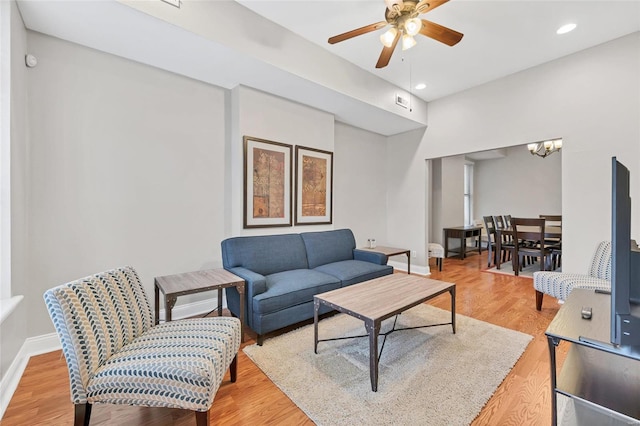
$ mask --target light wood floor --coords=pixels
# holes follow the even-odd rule
[[[549,354],[544,332],[559,308],[555,299],[545,296],[542,313],[535,310],[535,297],[531,278],[518,278],[479,271],[486,266],[486,251],[481,255],[473,254],[465,260],[445,259],[442,273],[432,264],[432,278],[457,283],[457,313],[535,336],[521,358],[474,421],[472,425],[550,425]],[[237,383],[230,383],[227,376],[216,396],[211,412],[212,425],[300,425],[313,424],[301,410],[294,404],[240,351]],[[32,357],[1,422],[2,426],[25,425],[73,425],[73,406],[70,400],[67,367],[60,351]],[[195,417],[192,413],[174,409],[97,405],[93,409],[90,425],[195,425]],[[450,297],[446,294],[428,302],[443,309],[449,309]],[[566,349],[561,343],[558,358],[560,364],[566,356]],[[255,343],[250,337],[243,345]]]

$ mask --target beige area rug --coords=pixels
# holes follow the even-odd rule
[[[318,343],[318,354],[313,353],[313,325],[309,325],[277,337],[266,339],[262,347],[255,345],[245,347],[244,351],[280,389],[318,425],[468,425],[478,414],[522,354],[532,337],[528,335],[457,314],[457,333],[453,334],[450,325],[394,332],[388,336],[380,361],[378,391],[372,393],[369,375],[369,354],[368,337]],[[319,339],[366,334],[362,322],[343,313],[320,321],[319,326]],[[399,315],[397,328],[450,321],[450,312],[426,305],[419,305]],[[382,332],[391,328],[393,319],[383,322]]]
[[[497,270],[495,266],[484,270],[481,272],[486,272],[504,275],[508,275],[515,276],[513,270],[513,266],[511,260],[501,264],[501,269]],[[525,266],[518,276],[533,278],[533,273],[540,270],[540,267],[538,263],[533,263],[535,264]],[[561,268],[557,268],[554,272],[561,272]]]

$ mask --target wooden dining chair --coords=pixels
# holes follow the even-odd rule
[[[497,253],[501,258],[501,262],[505,262],[511,260],[514,249],[514,238],[510,235],[501,234],[501,253]],[[508,228],[502,215],[498,216],[492,216],[494,221],[495,228],[500,230]]]
[[[553,238],[546,238],[547,243],[552,244],[556,246],[553,250],[553,255],[552,259],[555,270],[555,266],[560,267],[561,265],[561,258],[562,252],[561,239]],[[557,227],[562,228],[562,215],[544,215],[540,214],[538,218],[544,218],[546,221],[546,226],[553,226]]]
[[[491,267],[492,259],[495,266],[496,262],[496,243],[495,245],[496,237],[495,226],[493,216],[483,216],[483,220],[487,234],[487,247],[488,253],[487,262],[488,268]]]
[[[540,271],[552,270],[552,260],[553,250],[556,245],[552,244],[548,244],[545,240],[545,218],[512,218],[512,225],[514,232],[514,237],[515,241],[521,241],[524,243],[514,245],[514,272],[517,277],[526,256],[540,259]]]

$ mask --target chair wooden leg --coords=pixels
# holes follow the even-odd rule
[[[92,406],[89,402],[84,404],[74,404],[75,411],[74,426],[88,426],[90,421],[91,411]]]
[[[209,411],[195,411],[196,421],[196,425],[199,426],[208,426],[209,424]]]
[[[442,269],[443,258],[437,258],[439,271],[440,271],[441,273]]]
[[[257,344],[258,346],[262,346],[264,341],[264,336],[259,334],[257,336]]]
[[[539,311],[541,311],[542,304],[543,298],[544,293],[540,292],[541,291],[536,290],[536,309]]]
[[[238,364],[237,357],[237,353],[230,366],[230,378],[231,382],[236,382],[237,376],[237,362]]]

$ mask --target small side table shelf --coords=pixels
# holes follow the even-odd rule
[[[477,242],[478,244],[478,253],[481,254],[482,250],[482,245],[480,241],[482,228],[475,226],[460,226],[458,227],[453,227],[443,228],[444,236],[444,248],[445,252],[444,255],[445,259],[449,256],[449,252],[458,253],[461,260],[465,259],[467,252],[473,251],[476,249],[467,247],[466,242],[467,238],[478,238]],[[459,250],[449,249],[449,238],[459,239],[460,243],[460,247]]]
[[[223,288],[232,287],[236,287],[240,296],[240,317],[242,334],[241,341],[244,342],[244,313],[245,281],[241,278],[230,272],[223,269],[211,269],[158,277],[154,278],[155,314],[155,323],[159,324],[159,317],[160,303],[159,296],[162,291],[165,301],[165,321],[172,321],[172,310],[175,305],[177,298],[180,296],[214,290],[218,290],[218,315],[222,316],[222,292]]]
[[[406,254],[407,258],[407,273],[410,274],[410,250],[401,248],[388,247],[382,246],[377,246],[374,248],[370,248],[366,247],[362,248],[358,248],[359,250],[363,250],[381,253],[387,256],[392,256]]]
[[[602,424],[601,418],[609,419],[606,424],[615,424],[612,419],[621,418],[623,424],[640,420],[640,404],[638,400],[640,393],[640,347],[617,347],[606,343],[610,341],[610,317],[611,299],[609,295],[596,293],[592,290],[584,289],[574,289],[558,312],[546,331],[551,362],[552,426],[557,425],[557,394],[562,394],[577,401],[575,406],[581,410],[581,418],[589,424]],[[556,371],[556,347],[561,341],[568,342],[571,346],[560,372]],[[592,318],[588,320],[581,318],[582,307],[592,307]],[[603,344],[593,344],[589,341],[603,342]]]

